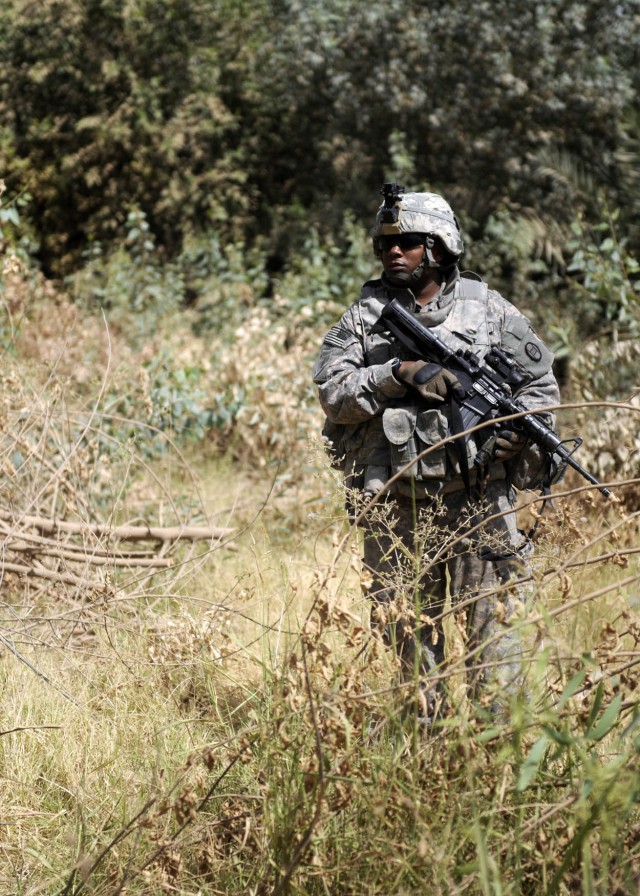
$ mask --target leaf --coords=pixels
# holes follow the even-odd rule
[[[597,687],[593,704],[591,708],[587,722],[587,730],[589,730],[593,725],[601,707],[604,695],[604,685],[603,681],[600,681]]]
[[[574,739],[572,735],[567,732],[556,729],[545,725],[544,730],[554,742],[562,746],[568,746],[574,743]]]
[[[576,692],[582,684],[587,674],[587,670],[583,669],[576,674],[567,684],[564,689],[556,705],[556,709],[561,709],[565,704]]]
[[[516,786],[516,790],[520,792],[524,791],[531,783],[535,777],[549,745],[549,739],[544,735],[535,742],[521,768]]]
[[[586,739],[597,741],[602,739],[605,735],[609,733],[617,720],[619,715],[622,703],[622,695],[618,694],[604,712],[599,720],[597,724],[588,729],[585,735]]]
[[[625,738],[635,730],[640,724],[640,714],[636,713],[629,724],[625,728],[621,735],[621,738]]]
[[[10,223],[19,226],[20,222],[20,216],[15,206],[11,206],[0,209],[0,223]]]
[[[503,729],[496,727],[490,727],[480,732],[475,738],[476,742],[480,743],[484,743],[492,740],[498,737],[503,733]]]

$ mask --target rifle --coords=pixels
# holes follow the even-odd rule
[[[390,332],[418,358],[444,367],[456,375],[465,393],[462,399],[452,398],[452,402],[458,407],[462,423],[459,429],[462,434],[483,421],[514,415],[522,415],[512,424],[544,451],[560,471],[569,465],[608,498],[612,493],[574,459],[573,455],[583,442],[581,438],[562,440],[544,421],[541,415],[529,411],[511,395],[530,381],[531,377],[511,358],[499,348],[493,346],[482,361],[469,349],[453,350],[397,301],[393,299],[383,308],[382,315]],[[473,462],[480,467],[490,460],[491,450],[481,447]],[[570,451],[566,445],[573,445]]]

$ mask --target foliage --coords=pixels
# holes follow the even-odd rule
[[[584,321],[581,328],[586,333],[600,322],[602,326],[610,326],[614,343],[619,335],[636,336],[639,319],[640,289],[640,265],[628,252],[626,238],[619,239],[616,232],[616,223],[620,217],[617,208],[608,219],[592,226],[592,234],[587,234],[579,221],[572,225],[573,239],[567,248],[574,252],[568,267],[577,297],[570,296],[571,307],[577,312],[581,307]]]
[[[221,450],[231,450],[246,462],[260,466],[298,459],[300,471],[320,415],[308,371],[323,328],[328,328],[360,290],[361,282],[372,274],[370,246],[354,223],[347,222],[345,244],[321,243],[317,231],[310,231],[291,264],[268,280],[263,257],[239,244],[222,247],[216,238],[191,238],[176,261],[163,263],[143,214],[132,213],[122,243],[105,258],[97,245],[85,266],[67,281],[75,304],[92,315],[97,304],[117,331],[125,331],[128,344],[139,351],[140,366],[127,381],[130,388],[109,392],[109,412],[128,420],[141,450],[151,454],[167,449],[165,435],[191,441],[211,437]],[[154,334],[172,332],[172,338],[159,341]]]
[[[171,0],[160,5],[147,1],[95,0],[89,3],[42,0],[36,4],[14,0],[5,11],[0,53],[4,75],[0,81],[0,104],[5,125],[2,136],[5,157],[11,160],[11,182],[29,185],[33,198],[30,214],[42,238],[41,257],[46,267],[61,268],[93,241],[111,241],[125,220],[120,197],[126,196],[131,206],[142,209],[166,247],[175,247],[192,222],[205,221],[233,233],[232,215],[239,224],[249,212],[241,161],[234,146],[239,126],[227,105],[224,94],[242,88],[232,72],[245,51],[243,42],[258,38],[248,4],[210,3],[205,0]]]
[[[9,240],[9,232],[20,225],[20,217],[17,204],[13,203],[8,204],[5,202],[0,205],[0,238],[4,246]],[[4,194],[6,187],[4,181],[0,181],[0,197]]]
[[[265,270],[245,247],[196,238],[184,248],[191,263],[165,262],[141,217],[136,217],[114,255],[95,255],[88,271],[71,281],[75,301],[23,266],[4,273],[1,313],[12,353],[5,352],[0,387],[3,564],[0,752],[3,765],[0,810],[7,824],[0,857],[1,891],[97,896],[214,893],[366,893],[502,894],[634,893],[640,867],[638,693],[637,512],[555,494],[554,509],[541,517],[532,587],[537,601],[515,618],[527,648],[528,694],[497,716],[467,697],[466,676],[473,662],[455,606],[446,615],[451,651],[443,676],[451,707],[440,723],[426,733],[410,710],[417,682],[399,679],[397,660],[370,624],[356,542],[343,515],[342,499],[317,446],[318,410],[308,372],[321,335],[368,273],[368,245],[355,226],[351,243],[324,243],[310,230],[300,258],[268,282],[255,272]],[[181,525],[223,516],[235,526],[233,546],[190,551],[172,545],[163,555],[168,566],[151,572],[119,567],[111,537],[93,535],[89,522],[168,521]],[[84,524],[81,553],[69,558],[60,546],[31,569],[45,578],[10,569],[10,550],[33,554],[26,516],[36,512]],[[120,264],[141,290],[158,287],[154,299],[132,308],[139,293],[118,277]],[[208,467],[225,450],[245,463]],[[586,406],[580,411],[604,430],[604,415]],[[185,290],[190,268],[198,297],[190,304]],[[512,258],[525,266],[528,249],[516,254],[521,234],[514,238]],[[107,561],[102,575],[88,575],[95,559]],[[95,314],[94,284],[105,316]],[[631,450],[629,432],[616,435]],[[614,420],[629,426],[618,406]]]
[[[371,243],[354,221],[347,217],[339,232],[322,239],[314,227],[306,235],[281,276],[274,277],[274,287],[277,291],[274,313],[295,322],[296,327],[300,326],[311,329],[318,333],[334,324],[359,294],[363,283],[379,274],[378,265],[372,254]]]
[[[638,31],[640,24],[636,2],[565,0],[532,4],[461,0],[445,12],[413,0],[369,8],[354,0],[263,0],[254,4],[212,0],[168,0],[160,5],[144,0],[72,0],[11,0],[4,11],[0,45],[0,144],[10,189],[30,191],[29,219],[41,242],[39,255],[47,271],[69,271],[96,240],[108,252],[132,208],[142,213],[170,261],[192,235],[259,246],[275,267],[295,256],[301,232],[338,235],[345,221],[370,222],[375,208],[375,196],[383,179],[405,179],[410,186],[438,187],[452,201],[469,236],[481,241],[491,220],[505,214],[532,221],[557,258],[557,229],[582,212],[588,224],[599,217],[593,198],[603,190],[612,208],[622,208],[621,226],[631,226],[631,254],[637,251],[634,204],[627,201],[637,164]]]
[[[530,695],[497,718],[464,697],[465,644],[459,640],[444,676],[452,699],[446,719],[426,733],[405,710],[417,682],[399,682],[397,661],[364,619],[366,611],[358,594],[353,543],[341,525],[342,543],[331,545],[324,529],[336,514],[323,482],[315,482],[309,492],[320,512],[310,526],[292,533],[288,549],[261,538],[255,525],[237,540],[238,567],[230,555],[188,558],[150,583],[122,578],[93,591],[59,588],[54,598],[11,576],[5,579],[5,605],[12,618],[0,634],[16,651],[4,650],[2,662],[3,697],[0,746],[6,776],[0,796],[7,827],[0,863],[2,886],[55,894],[113,896],[124,888],[133,896],[197,892],[289,894],[423,892],[438,894],[632,892],[639,868],[638,663],[637,574],[607,560],[609,535],[580,521],[580,508],[561,503],[557,518],[546,517],[539,561],[536,610],[524,613],[518,623],[531,652],[527,661]],[[634,556],[636,528],[633,516],[617,518],[619,561]],[[237,481],[225,471],[220,486],[226,494],[247,492],[246,470]],[[616,593],[608,602],[600,586]],[[445,623],[457,630],[453,613]]]
[[[552,319],[547,325],[556,354],[566,364],[565,400],[583,400],[601,404],[598,416],[592,416],[579,411],[570,423],[564,414],[560,425],[567,434],[573,426],[585,441],[581,453],[585,464],[602,481],[637,479],[640,472],[640,442],[637,435],[638,387],[637,377],[638,361],[637,333],[640,322],[640,267],[629,251],[627,237],[619,235],[619,215],[616,209],[598,224],[587,228],[584,222],[576,221],[572,226],[572,237],[567,246],[570,260]],[[627,490],[627,502],[634,502],[636,489]]]
[[[156,320],[177,310],[183,302],[185,289],[180,273],[175,266],[164,264],[157,251],[155,240],[144,213],[138,210],[131,210],[127,217],[124,238],[105,256],[100,242],[93,243],[82,267],[66,280],[77,303],[91,309],[111,312],[112,320],[126,319],[128,326],[132,321],[138,331],[138,338],[143,339],[147,328]]]

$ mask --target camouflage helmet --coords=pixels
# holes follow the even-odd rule
[[[457,221],[449,204],[438,194],[427,192],[405,192],[402,186],[395,184],[385,184],[382,189],[384,200],[377,213],[372,235],[376,254],[379,254],[378,237],[403,233],[424,233],[440,239],[446,249],[456,260],[462,255],[464,248]]]

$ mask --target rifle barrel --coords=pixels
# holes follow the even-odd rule
[[[596,486],[603,495],[608,498],[612,497],[612,493],[608,488],[601,484],[597,478],[590,473],[578,462],[574,459],[571,453],[565,450],[558,450],[557,453],[561,456],[563,460],[584,478],[592,484]]]

